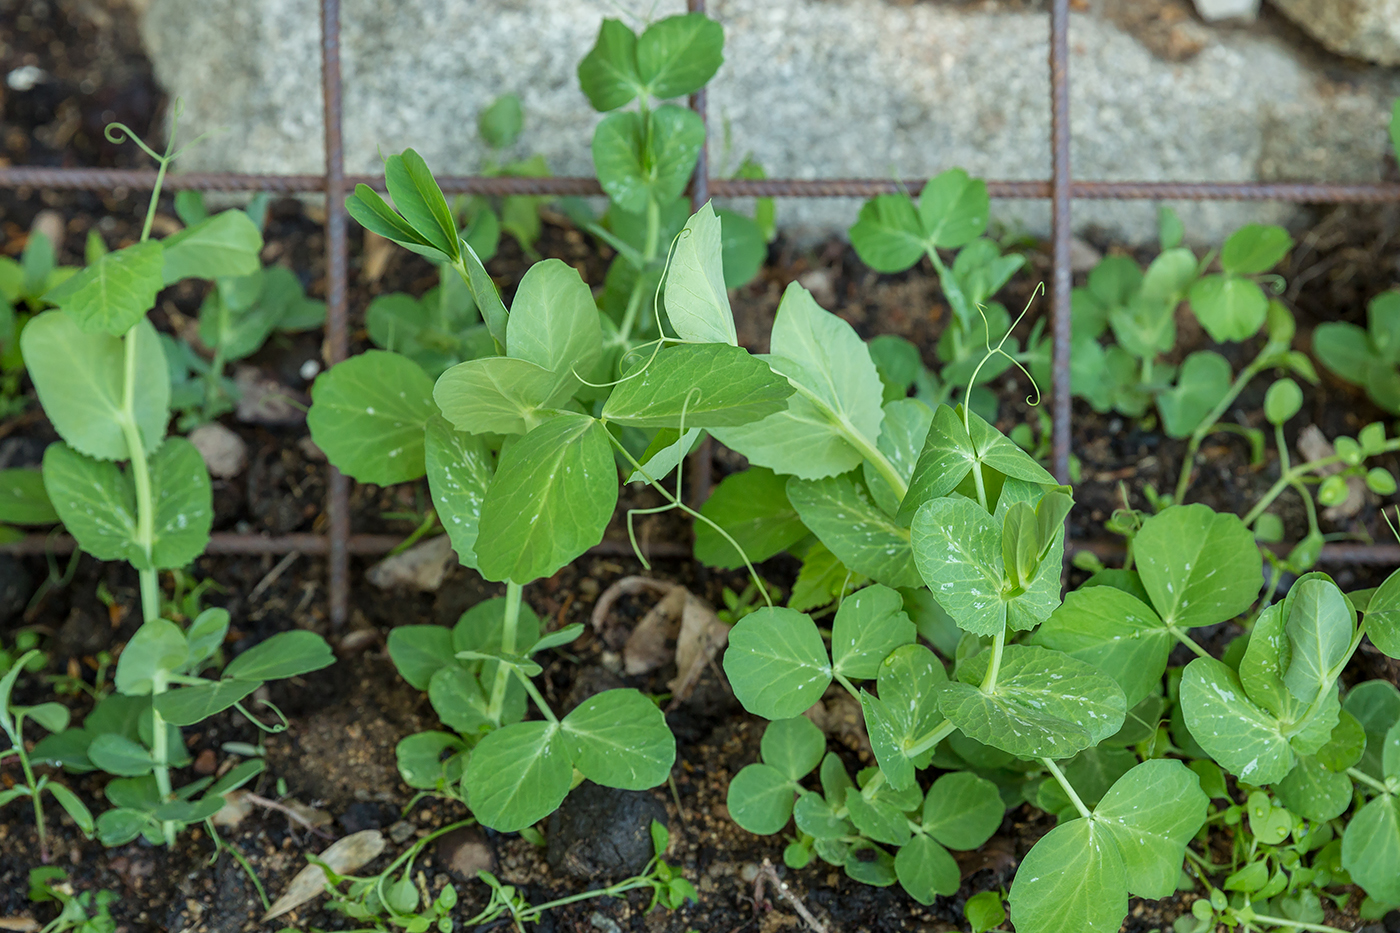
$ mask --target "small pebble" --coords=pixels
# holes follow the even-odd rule
[[[246,468],[248,453],[247,445],[237,433],[217,422],[196,427],[188,436],[189,440],[201,454],[211,475],[220,479],[232,479]]]
[[[416,828],[411,822],[400,820],[391,825],[388,830],[390,838],[396,844],[401,845],[414,836],[416,832]]]
[[[589,921],[591,926],[602,933],[622,933],[620,926],[613,920],[596,911],[590,915]]]
[[[199,753],[193,765],[193,770],[198,774],[203,776],[213,774],[217,767],[217,759],[214,750],[206,748]]]
[[[743,881],[747,883],[752,883],[757,879],[759,872],[759,866],[751,862],[745,862],[740,869],[740,876]]]

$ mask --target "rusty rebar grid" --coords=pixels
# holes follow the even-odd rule
[[[1070,179],[1068,102],[1069,0],[1051,0],[1050,38],[1052,178],[1048,180],[993,180],[986,183],[992,198],[1052,200],[1052,331],[1054,339],[1053,467],[1062,479],[1067,473],[1070,430],[1068,321],[1070,212],[1072,200],[1249,200],[1320,204],[1349,203],[1400,203],[1400,185],[1269,182],[1079,181]],[[183,173],[167,176],[164,184],[169,190],[260,191],[288,194],[321,192],[327,196],[327,324],[324,354],[329,365],[344,359],[347,351],[348,229],[342,198],[353,185],[364,184],[384,190],[383,177],[344,174],[338,0],[321,0],[323,105],[325,118],[326,174]],[[206,551],[212,554],[285,554],[293,551],[329,557],[330,614],[334,626],[343,625],[348,610],[348,556],[387,554],[401,539],[392,535],[350,535],[348,479],[331,466],[327,510],[330,533],[270,536],[215,532]],[[921,192],[924,179],[717,179],[708,176],[707,148],[703,147],[690,190],[693,208],[711,197],[869,198],[880,193]],[[157,172],[147,170],[0,166],[0,188],[67,190],[152,190]],[[576,177],[533,178],[446,176],[437,179],[446,193],[602,196],[597,179]],[[1400,564],[1400,545],[1329,544],[1322,549],[1319,564]],[[71,552],[71,537],[32,534],[0,549],[16,555]],[[695,458],[693,496],[702,501],[710,486],[709,457]],[[1115,541],[1069,541],[1067,554],[1082,549],[1105,555],[1114,553]],[[666,541],[648,549],[654,557],[684,556],[687,547]],[[589,551],[595,554],[630,554],[627,543],[606,541]],[[689,103],[705,119],[705,95],[703,88]],[[689,10],[704,12],[704,0],[686,0]]]

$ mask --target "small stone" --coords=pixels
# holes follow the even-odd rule
[[[219,828],[232,829],[239,825],[252,811],[254,807],[253,803],[247,800],[247,792],[240,789],[228,793],[224,797],[224,805],[213,817],[214,824]]]
[[[1259,12],[1260,0],[1195,0],[1196,9],[1203,19],[1209,22],[1238,18],[1251,19],[1255,18]]]
[[[238,366],[234,373],[234,381],[239,394],[236,410],[236,416],[240,422],[273,426],[294,426],[305,422],[305,412],[310,400],[304,394],[268,378],[254,366]]]
[[[426,592],[434,592],[441,586],[449,567],[457,561],[449,538],[445,535],[440,535],[417,544],[403,552],[384,559],[371,567],[366,573],[366,579],[373,585],[381,589],[407,587]]]
[[[607,788],[586,781],[570,794],[549,820],[547,860],[551,866],[579,880],[625,877],[641,871],[654,855],[650,826],[653,820],[666,824],[665,808],[650,793]]]
[[[1070,252],[1070,262],[1072,272],[1081,273],[1091,271],[1102,259],[1102,253],[1081,238],[1075,237],[1071,239]]]
[[[593,911],[589,918],[590,926],[602,933],[622,933],[622,929],[616,922],[597,911]]]
[[[61,256],[65,238],[65,226],[63,217],[58,211],[47,209],[39,212],[35,217],[31,227],[31,234],[41,234],[48,239],[56,257]]]
[[[401,845],[416,834],[416,827],[408,821],[400,820],[391,825],[388,831],[390,839],[397,845]]]
[[[193,770],[198,774],[202,776],[212,775],[217,770],[217,759],[216,754],[213,749],[204,749],[198,754],[193,765]]]
[[[483,832],[477,827],[467,827],[445,834],[436,843],[436,857],[438,862],[465,879],[475,880],[478,872],[494,870],[496,863],[494,853]]]
[[[823,268],[819,268],[801,274],[798,278],[798,283],[809,291],[818,304],[829,310],[835,308],[837,300],[832,274],[830,270]]]
[[[230,479],[238,475],[246,468],[248,456],[247,444],[237,433],[216,421],[195,428],[187,437],[201,454],[211,475],[220,479]]]
[[[1400,0],[1272,0],[1273,5],[1328,49],[1342,55],[1388,65],[1400,65]]]
[[[752,862],[746,862],[741,866],[740,873],[741,879],[746,883],[753,883],[757,878],[760,870],[758,865]]]

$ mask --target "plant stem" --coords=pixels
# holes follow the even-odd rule
[[[1381,793],[1391,793],[1390,789],[1383,783],[1355,768],[1348,768],[1345,773],[1354,780],[1367,786]]]
[[[660,229],[660,207],[655,198],[649,198],[646,213],[646,233],[642,258],[643,265],[639,269],[629,297],[623,320],[619,326],[618,342],[624,345],[630,338],[640,312],[643,296],[642,287],[646,278],[646,269],[655,260],[659,245]]]
[[[1249,525],[1287,488],[1309,473],[1316,472],[1330,465],[1345,462],[1340,454],[1295,466],[1285,471],[1243,519],[1245,524]],[[1400,449],[1400,438],[1391,438],[1386,441],[1385,445],[1370,456],[1382,453],[1394,452]]]
[[[523,589],[522,585],[508,580],[505,598],[505,604],[502,628],[502,651],[508,655],[516,652],[516,639]],[[488,717],[496,726],[500,726],[506,689],[510,678],[511,668],[503,664],[497,664],[488,711]]]
[[[983,694],[990,694],[995,691],[1004,649],[1006,635],[1004,627],[995,635],[991,650],[992,656],[987,672],[979,689]]]
[[[1088,819],[1092,817],[1091,811],[1087,808],[1072,786],[1055,763],[1050,758],[1041,758],[1041,762],[1049,769],[1054,777],[1064,790],[1072,803],[1084,818]]]
[[[1237,377],[1227,393],[1206,416],[1191,435],[1186,454],[1183,460],[1173,502],[1183,505],[1193,468],[1196,455],[1203,440],[1213,429],[1215,425],[1253,377],[1265,367],[1265,358],[1271,356],[1271,345],[1267,345],[1264,349]]]
[[[40,850],[41,862],[45,864],[49,863],[49,854],[47,846],[46,830],[41,799],[41,792],[38,787],[27,755],[23,753],[22,739],[16,745],[18,756],[30,794],[33,807]],[[16,733],[22,736],[22,718],[16,718]]]
[[[523,685],[527,693],[535,703],[537,707],[550,723],[557,725],[559,721],[547,702],[528,676],[518,668],[510,667],[514,672]]]
[[[1264,915],[1254,914],[1253,920],[1261,923],[1286,927],[1318,933],[1346,933],[1338,928],[1322,924],[1317,924],[1297,921]]]
[[[903,750],[906,757],[913,758],[917,757],[935,746],[954,731],[957,727],[950,721],[945,719],[942,723],[923,736],[911,743],[906,744]]]

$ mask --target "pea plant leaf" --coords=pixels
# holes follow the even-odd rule
[[[771,720],[787,719],[799,715],[815,703],[831,682],[833,674],[826,647],[811,617],[791,609],[766,607],[745,616],[730,630],[729,645],[724,658],[724,667],[736,696],[748,711]]]
[[[958,672],[959,680],[938,684],[938,702],[941,712],[970,738],[1018,756],[1065,758],[1114,734],[1122,726],[1127,709],[1122,690],[1109,678],[1086,663],[1058,652],[1032,646],[1006,645],[995,688],[987,694],[973,684],[982,681],[991,659],[986,651],[964,662]]]
[[[393,209],[380,194],[367,185],[357,184],[353,193],[346,198],[345,205],[348,214],[366,229],[436,263],[451,263],[451,256],[439,243],[439,238],[435,229],[430,230],[431,237],[419,232],[412,224]]]
[[[635,112],[614,113],[603,119],[594,131],[592,152],[599,183],[619,209],[636,213],[644,212],[650,199],[665,204],[682,195],[705,137],[703,120],[688,108],[665,104],[650,113],[648,122]]]
[[[63,439],[77,451],[100,460],[126,460],[130,455],[122,427],[125,361],[123,340],[105,333],[83,333],[70,316],[59,310],[41,312],[24,327],[20,340],[23,357],[45,413]],[[133,413],[146,453],[151,453],[162,443],[169,418],[170,378],[160,340],[153,326],[144,318],[135,324],[135,377]]]
[[[385,159],[385,180],[387,189],[398,211],[417,234],[445,257],[445,261],[456,264],[461,255],[460,237],[450,208],[421,156],[411,148],[398,155],[391,155]]]
[[[1181,680],[1181,706],[1187,727],[1194,738],[1213,759],[1247,783],[1261,785],[1281,781],[1294,766],[1295,755],[1276,718],[1254,704],[1246,695],[1238,675],[1225,664],[1212,658],[1197,658],[1187,665]]]
[[[947,496],[968,476],[977,461],[977,453],[969,433],[952,407],[941,405],[934,410],[932,421],[910,480],[908,492],[900,506],[898,516],[901,521],[909,522],[924,503]]]
[[[1112,677],[1123,690],[1129,707],[1135,706],[1159,686],[1176,638],[1151,609],[1134,596],[1110,586],[1092,586],[1071,592],[1032,637],[1032,644],[1060,651],[1087,663]]]
[[[775,767],[762,763],[746,765],[730,782],[726,801],[729,814],[739,826],[755,834],[768,835],[781,831],[792,816],[795,792],[799,786]]]
[[[1291,812],[1306,819],[1326,822],[1341,816],[1352,803],[1353,785],[1349,776],[1333,771],[1313,756],[1301,756],[1286,777],[1272,788],[1279,801]]]
[[[205,551],[213,519],[212,487],[208,471],[200,452],[185,438],[171,437],[149,459],[150,477],[155,510],[150,564],[158,569],[182,569]],[[133,563],[140,569],[146,560]]]
[[[1169,507],[1145,521],[1134,542],[1141,580],[1164,624],[1183,629],[1218,623],[1243,612],[1256,598],[1262,585],[1262,559],[1249,529],[1234,515],[1216,513],[1205,505],[1195,504]]]
[[[190,726],[234,705],[263,684],[258,680],[228,680],[201,686],[189,686],[166,692],[154,698],[154,707],[168,723],[178,726]]]
[[[1394,685],[1383,680],[1370,680],[1357,685],[1349,691],[1345,699],[1344,708],[1361,726],[1365,736],[1364,752],[1355,766],[1361,771],[1377,779],[1383,778],[1382,750],[1388,730],[1392,724],[1400,720],[1400,692]]]
[[[433,386],[432,397],[444,417],[456,428],[469,434],[523,434],[539,424],[553,407],[551,403],[558,381],[555,374],[532,362],[508,357],[485,357],[461,362],[445,371]]]
[[[818,767],[826,753],[826,740],[820,729],[803,715],[786,719],[775,720],[767,725],[761,740],[761,752],[764,763],[776,768],[792,781],[798,781]]]
[[[1365,613],[1367,635],[1376,647],[1391,658],[1400,658],[1400,572],[1395,572],[1386,578],[1373,595]]]
[[[1400,873],[1395,869],[1400,863],[1400,798],[1393,794],[1381,794],[1373,799],[1354,814],[1343,835],[1341,857],[1343,866],[1357,883],[1374,899],[1387,903],[1400,903]]]
[[[472,812],[482,824],[500,832],[514,832],[531,826],[557,809],[570,790],[573,767],[561,725],[557,723],[531,721],[508,725],[487,734],[473,749],[463,781],[463,789]]]
[[[924,800],[922,825],[933,838],[943,845],[956,850],[973,850],[984,844],[1000,827],[1006,807],[995,784],[984,777],[965,771],[943,774],[930,787]]]
[[[961,874],[956,861],[945,849],[930,837],[921,835],[913,838],[896,853],[894,861],[895,872],[901,885],[910,896],[924,905],[932,905],[937,896],[950,896],[956,893],[961,884]]]
[[[590,291],[574,268],[557,259],[549,259],[534,264],[526,273],[517,289],[506,325],[506,351],[510,358],[528,361],[554,374],[554,382],[546,396],[554,405],[569,397],[580,384],[578,374],[590,372],[601,354],[601,335],[596,308]]]
[[[431,679],[438,670],[452,663],[455,650],[451,631],[439,625],[406,625],[393,628],[388,635],[387,645],[390,656],[400,674],[410,685],[419,690],[427,690]]]
[[[994,635],[1003,629],[1006,619],[1006,604],[1003,600],[1004,570],[1001,549],[1001,535],[991,515],[975,502],[962,498],[937,498],[926,502],[914,517],[912,528],[914,561],[919,573],[937,601],[962,630],[979,635]]]
[[[619,20],[608,18],[602,22],[595,45],[579,63],[578,74],[581,87],[596,111],[605,112],[624,106],[635,98],[643,84],[637,69],[637,38],[633,31]]]
[[[1177,385],[1157,396],[1157,405],[1163,420],[1163,426],[1168,436],[1178,439],[1188,437],[1200,425],[1207,415],[1228,394],[1232,380],[1232,370],[1225,358],[1211,351],[1198,351],[1189,355],[1182,364]]]
[[[54,443],[45,450],[43,475],[48,494],[60,519],[82,549],[100,560],[146,560],[144,552],[136,550],[136,507],[134,486],[116,464],[92,459],[61,443]]]
[[[312,632],[301,630],[278,633],[237,656],[223,671],[223,679],[235,679],[265,681],[293,677],[326,667],[334,662],[334,656],[324,639]]]
[[[604,426],[595,419],[577,413],[560,413],[505,448],[481,509],[479,538],[492,542],[489,551],[478,550],[478,569],[487,580],[510,580],[521,583],[549,576],[601,539],[617,501],[616,469]]]
[[[204,219],[162,240],[161,245],[163,284],[168,285],[186,278],[216,279],[251,275],[261,270],[260,252],[263,246],[263,239],[257,226],[244,210],[230,209]]]
[[[877,584],[858,591],[843,600],[833,620],[831,647],[833,671],[852,680],[875,680],[880,672],[882,662],[897,648],[914,642],[916,635],[915,627],[903,609],[903,597],[894,589]]]
[[[862,691],[861,699],[872,749],[880,768],[891,786],[898,791],[914,787],[916,762],[908,753],[910,746],[926,735],[940,723],[937,685],[947,680],[943,666],[928,648],[916,644],[906,644],[890,653],[880,665],[878,673],[878,698]]]
[[[877,446],[906,484],[910,482],[932,423],[933,412],[922,400],[910,398],[900,398],[884,403],[884,417]],[[876,503],[886,514],[898,517],[902,498],[868,458],[862,465],[862,472],[865,483]],[[907,517],[900,522],[908,525]]]
[[[879,273],[899,273],[911,267],[925,254],[926,246],[924,232],[914,204],[905,194],[883,194],[869,200],[863,205],[856,223],[849,230],[850,241],[863,262]]]
[[[661,349],[642,371],[616,386],[604,406],[602,417],[607,421],[644,428],[673,427],[683,426],[702,428],[728,427],[753,422],[785,409],[794,390],[787,379],[772,372],[768,365],[741,348],[724,343],[678,344]]]
[[[1291,660],[1283,674],[1283,682],[1296,699],[1303,703],[1311,703],[1322,689],[1329,687],[1335,680],[1332,669],[1346,658],[1355,625],[1352,611],[1339,588],[1331,581],[1315,578],[1300,581],[1291,589],[1285,630],[1290,646]]]
[[[32,469],[16,468],[0,471],[0,522],[23,525],[43,525],[57,523],[59,519],[45,490],[42,471]]]
[[[1117,844],[1124,866],[1128,892],[1141,897],[1162,898],[1176,891],[1187,844],[1205,822],[1208,799],[1200,788],[1198,776],[1179,761],[1170,759],[1153,759],[1138,765],[1114,783],[1094,810],[1092,821],[1104,829]]]
[[[441,790],[461,778],[467,746],[458,736],[444,732],[431,731],[413,734],[402,739],[395,748],[396,762],[401,776],[411,788],[426,790]]]
[[[790,398],[787,410],[739,427],[716,429],[711,432],[723,443],[748,457],[753,464],[806,479],[819,479],[850,471],[861,464],[861,448],[875,448],[883,418],[883,385],[866,346],[848,323],[820,307],[805,289],[793,282],[784,293],[773,326],[768,364],[791,382],[798,393]]]
[[[791,477],[787,484],[787,497],[806,527],[812,530],[846,567],[857,573],[893,587],[917,586],[919,582],[909,530],[901,526],[875,503],[866,488],[851,474],[814,480]]]
[[[636,61],[637,73],[648,94],[660,99],[676,98],[692,93],[705,85],[722,64],[723,28],[719,23],[698,12],[664,18],[650,25],[636,42]]]
[[[1094,933],[1116,933],[1128,912],[1127,876],[1119,848],[1106,828],[1089,819],[1080,818],[1061,824],[1040,839],[1020,863],[1010,894],[1011,919],[1019,933],[1055,933],[1071,929]]]
[[[188,647],[184,635],[176,624],[164,619],[155,618],[145,622],[129,640],[118,662],[113,685],[125,696],[141,696],[151,693],[154,679],[182,671],[188,659]]]
[[[920,195],[919,204],[919,215],[927,242],[932,246],[951,249],[965,245],[980,236],[985,229],[989,218],[989,201],[985,183],[981,179],[971,179],[964,170],[955,168],[944,172],[928,181]]]
[[[433,401],[433,383],[417,364],[400,354],[370,349],[340,363],[318,377],[312,388],[312,406],[306,417],[313,439],[336,467],[358,481],[387,485],[416,479],[424,474],[424,426],[437,413]]]
[[[730,474],[720,482],[701,508],[702,514],[725,530],[754,562],[764,561],[786,549],[807,535],[808,531],[786,496],[787,480],[762,467],[751,467],[746,471]],[[695,522],[695,559],[709,566],[735,570],[743,565],[742,555],[714,529],[702,522]]]
[[[1246,224],[1229,236],[1223,246],[1220,255],[1220,266],[1228,272],[1238,275],[1249,275],[1267,272],[1281,261],[1294,244],[1285,229],[1276,225]]]
[[[664,292],[666,316],[678,336],[683,340],[701,343],[719,343],[737,345],[736,330],[724,278],[720,247],[722,235],[721,222],[709,202],[688,219],[676,242],[667,273]]]
[[[1253,280],[1227,273],[1202,277],[1192,285],[1189,294],[1191,307],[1197,318],[1213,340],[1218,342],[1241,341],[1253,336],[1266,321],[1268,301],[1261,289]]]
[[[675,740],[658,705],[635,689],[615,689],[602,692],[586,700],[567,715],[561,722],[563,740],[573,757],[573,763],[584,776],[601,785],[630,790],[643,790],[665,782],[675,758]]]
[[[58,306],[84,334],[120,336],[141,320],[154,305],[157,294],[166,283],[162,276],[162,246],[160,242],[147,240],[106,254],[44,295],[44,300]]]
[[[434,507],[462,564],[475,569],[477,565],[475,548],[483,503],[494,474],[493,458],[489,448],[481,438],[455,430],[440,414],[428,419],[425,430],[425,468]]]

